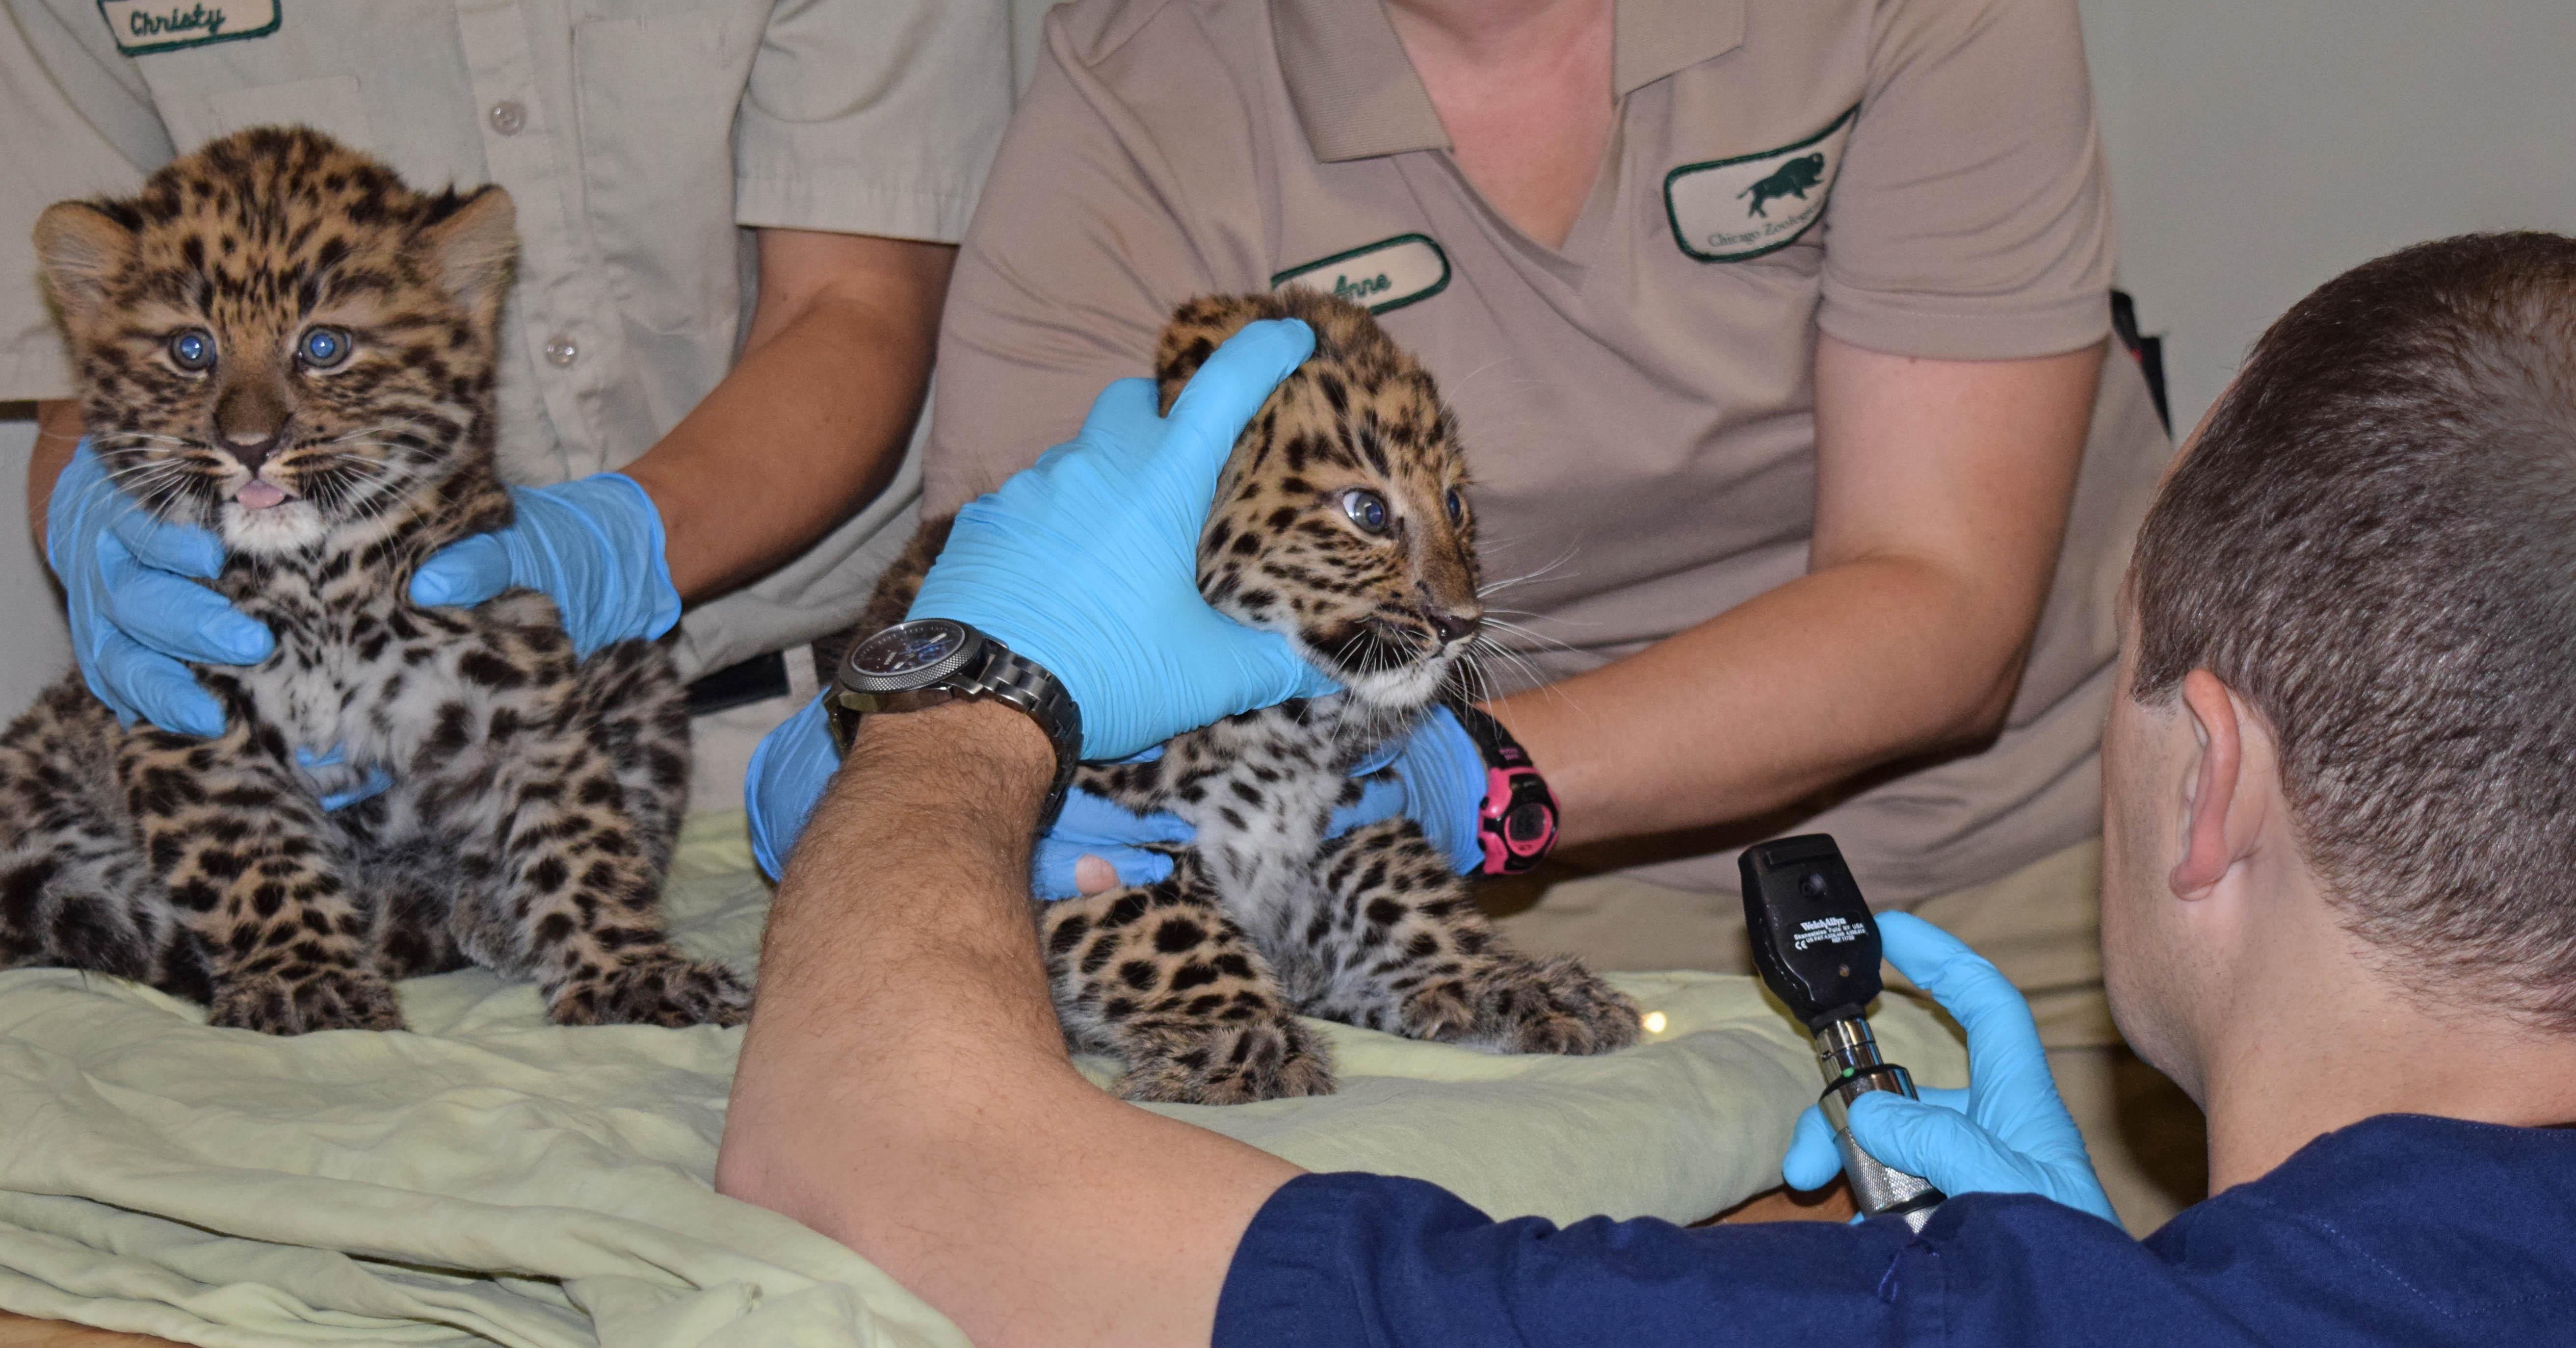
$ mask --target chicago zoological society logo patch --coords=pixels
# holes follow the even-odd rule
[[[280,28],[282,0],[98,0],[98,6],[121,53],[132,56],[267,35]]]
[[[1821,217],[1842,160],[1844,148],[1858,109],[1856,105],[1819,132],[1793,144],[1755,154],[1676,167],[1666,177],[1664,187],[1668,216],[1677,244],[1686,255],[1704,262],[1736,262],[1760,256],[1791,244]]]
[[[1374,314],[1381,314],[1437,295],[1450,281],[1450,267],[1444,251],[1427,235],[1410,232],[1277,273],[1271,278],[1274,291],[1293,285],[1306,286],[1365,307]]]

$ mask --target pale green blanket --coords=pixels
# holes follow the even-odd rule
[[[952,1345],[963,1341],[944,1319],[845,1248],[771,1213],[715,1195],[708,1186],[739,1031],[550,1027],[532,990],[471,970],[402,986],[411,1033],[336,1032],[289,1040],[204,1027],[201,1010],[115,980],[34,969],[0,976],[0,1309],[207,1344],[490,1342],[532,1345]],[[1816,1093],[1816,1071],[1794,1028],[1744,979],[1682,974],[1621,977],[1620,984],[1669,1023],[1648,1045],[1605,1058],[1495,1057],[1329,1025],[1343,1090],[1323,1099],[1167,1110],[1312,1168],[1374,1170],[1432,1179],[1497,1215],[1651,1215],[1694,1221],[1773,1184],[1793,1116]],[[766,903],[735,813],[691,820],[669,900],[676,933],[691,948],[749,963]],[[1875,1023],[1892,1055],[1935,1083],[1959,1080],[1964,1056],[1928,1015],[1891,997]]]

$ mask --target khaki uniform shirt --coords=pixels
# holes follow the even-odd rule
[[[1562,247],[1539,246],[1484,203],[1458,170],[1433,107],[1376,0],[1087,0],[1051,15],[1040,68],[1005,141],[953,281],[942,339],[924,509],[948,511],[1070,435],[1105,382],[1147,371],[1156,333],[1174,304],[1192,295],[1307,283],[1365,301],[1441,381],[1465,435],[1488,578],[1528,577],[1509,593],[1540,637],[1521,651],[1550,680],[1604,664],[1719,614],[1806,571],[1815,507],[1813,354],[1819,330],[1873,350],[1952,360],[2026,358],[2077,350],[2107,336],[2112,224],[2073,0],[1619,0],[1613,56],[1619,119],[1603,171]],[[2061,563],[2006,730],[1983,752],[1896,774],[1839,802],[1818,801],[1788,828],[1835,831],[1875,897],[1899,903],[1992,878],[2090,835],[2098,823],[2097,745],[2116,642],[2114,600],[2132,536],[2170,449],[2133,364],[2114,354],[2105,371]],[[1738,835],[1662,839],[1638,876],[1694,889],[1731,889]]]
[[[132,192],[145,174],[209,138],[258,123],[305,123],[383,158],[419,189],[498,182],[513,195],[523,254],[503,333],[499,386],[502,471],[515,482],[545,483],[616,468],[646,452],[729,372],[754,294],[753,225],[955,242],[962,234],[1012,101],[1006,5],[997,0],[4,0],[0,37],[0,401],[70,395],[70,370],[41,302],[29,235],[38,212],[60,198]],[[874,575],[908,536],[918,470],[909,458],[899,481],[858,517],[758,584],[691,612],[683,624],[682,665],[691,675],[849,622]]]

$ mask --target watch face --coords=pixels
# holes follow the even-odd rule
[[[845,661],[844,680],[864,690],[879,691],[918,686],[951,673],[962,663],[973,634],[965,625],[946,619],[925,619],[902,623],[879,632],[852,648]]]

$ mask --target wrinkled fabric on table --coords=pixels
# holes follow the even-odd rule
[[[550,1026],[533,989],[474,969],[400,984],[409,1033],[332,1032],[287,1040],[204,1026],[201,1009],[124,982],[60,969],[0,973],[0,1309],[203,1344],[836,1345],[941,1348],[965,1342],[946,1320],[849,1250],[778,1215],[713,1194],[710,1179],[740,1030]],[[1802,1037],[1750,979],[1697,973],[1613,977],[1667,1024],[1638,1048],[1603,1058],[1501,1057],[1326,1024],[1343,1085],[1335,1096],[1231,1107],[1156,1106],[1318,1170],[1370,1170],[1438,1182],[1494,1215],[1704,1217],[1774,1184],[1794,1116],[1816,1094],[1817,1073]],[[682,945],[750,965],[768,901],[736,811],[689,821],[666,902]],[[1883,1047],[1934,1085],[1964,1082],[1964,1056],[1946,1029],[1921,1007],[1890,997],[1875,1020]],[[1114,1063],[1083,1065],[1105,1083]]]

